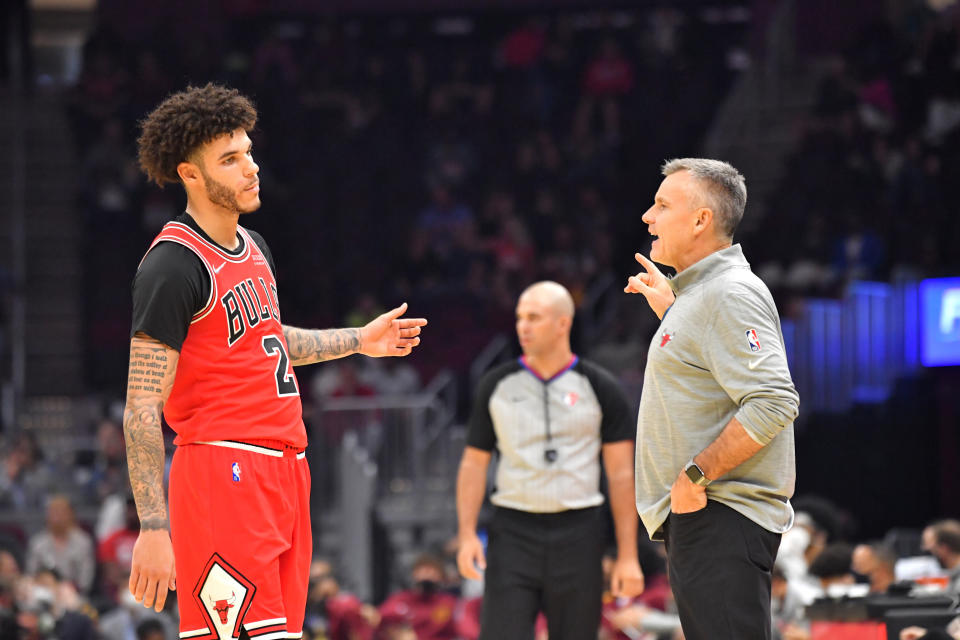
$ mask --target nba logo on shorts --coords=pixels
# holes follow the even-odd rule
[[[233,481],[238,482],[240,479],[240,466],[238,462],[233,462],[231,468]]]
[[[749,329],[745,331],[745,332],[750,348],[752,352],[758,352],[762,349],[756,332],[754,329]]]

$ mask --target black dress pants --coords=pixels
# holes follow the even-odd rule
[[[531,640],[534,636],[534,624],[538,612],[543,611],[547,620],[550,640],[596,640],[600,621],[602,582],[602,556],[604,524],[600,507],[549,514],[536,514],[497,507],[489,529],[480,640]]]
[[[782,535],[768,531],[733,509],[719,502],[709,501],[701,511],[684,514],[671,513],[665,527],[669,578],[686,640],[769,640],[771,636],[771,572]]]

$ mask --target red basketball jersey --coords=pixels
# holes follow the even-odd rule
[[[241,255],[232,255],[202,237],[187,225],[173,221],[166,224],[149,249],[164,241],[174,242],[186,247],[196,254],[210,275],[211,291],[205,306],[194,315],[181,349],[173,388],[164,409],[164,418],[175,432],[177,445],[208,441],[266,439],[277,440],[302,449],[307,443],[298,384],[288,356],[288,347],[282,330],[275,279],[264,255],[242,227],[237,228],[245,244]]]

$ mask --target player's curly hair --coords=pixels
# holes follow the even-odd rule
[[[220,136],[241,128],[249,132],[256,124],[257,112],[251,101],[236,90],[211,83],[201,87],[189,86],[183,91],[170,95],[140,122],[141,134],[138,140],[138,157],[140,165],[147,177],[161,186],[167,183],[180,181],[176,168],[181,162],[186,161],[203,145]]]

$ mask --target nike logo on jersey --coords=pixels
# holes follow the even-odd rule
[[[220,265],[220,266],[213,269],[214,273],[219,273],[222,268],[226,265],[226,262],[225,262]]]
[[[765,355],[754,359],[748,362],[748,369],[753,370],[764,360],[769,356]]]

